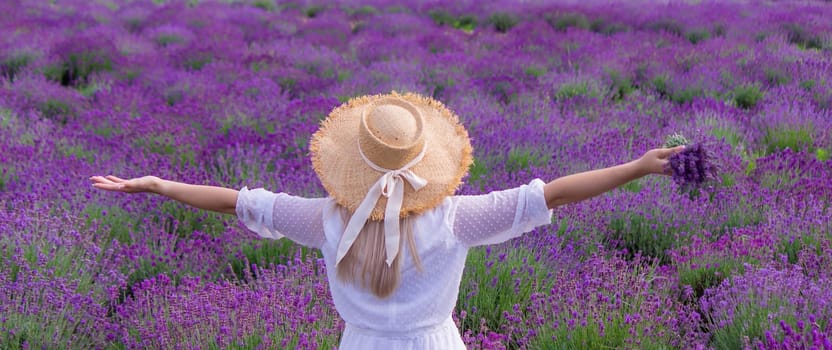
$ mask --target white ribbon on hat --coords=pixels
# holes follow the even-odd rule
[[[424,157],[427,147],[427,142],[423,148],[415,158],[399,169],[394,170],[386,169],[377,165],[367,158],[359,146],[359,152],[363,159],[372,169],[384,173],[374,185],[370,187],[367,194],[353,214],[346,227],[338,246],[336,264],[340,262],[349,250],[371,214],[380,196],[384,195],[388,199],[385,211],[384,222],[386,257],[386,263],[390,266],[398,253],[400,237],[399,217],[404,195],[404,188],[403,177],[417,191],[427,185],[428,181],[408,169],[417,164]]]

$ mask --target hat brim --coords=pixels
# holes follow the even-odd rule
[[[424,121],[425,140],[427,149],[424,159],[409,169],[415,174],[427,180],[428,184],[417,192],[406,182],[404,200],[400,213],[401,217],[422,213],[439,205],[445,198],[455,192],[473,161],[472,148],[468,134],[456,115],[438,101],[415,94],[399,94],[394,92],[390,94],[357,97],[334,109],[312,136],[310,144],[311,161],[314,169],[326,191],[337,203],[352,212],[358,207],[370,188],[383,175],[366,164],[359,153],[358,142],[359,125],[363,110],[379,99],[390,97],[398,98],[408,101],[421,111]],[[370,217],[371,220],[383,220],[386,198],[381,195]]]

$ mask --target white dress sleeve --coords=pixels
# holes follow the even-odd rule
[[[548,208],[543,192],[544,182],[538,178],[528,184],[507,190],[497,191],[482,195],[452,197],[452,206],[448,217],[455,236],[463,244],[470,247],[500,243],[519,236],[539,226],[551,223],[552,210]]]
[[[305,246],[320,249],[323,245],[325,240],[322,213],[327,198],[306,198],[289,195],[285,193],[274,193],[261,188],[250,190],[245,186],[239,192],[236,205],[236,212],[239,219],[246,227],[264,238],[279,239],[284,236],[297,243]]]

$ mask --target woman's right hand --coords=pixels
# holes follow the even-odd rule
[[[125,180],[112,175],[106,176],[93,176],[89,178],[92,183],[93,187],[104,190],[110,191],[130,193],[153,192],[159,182],[160,178],[153,176],[147,176]]]
[[[639,168],[642,169],[643,174],[658,174],[671,175],[671,173],[666,166],[671,156],[684,150],[685,146],[678,146],[673,148],[666,148],[654,149],[646,152],[641,158],[636,161],[639,165]]]

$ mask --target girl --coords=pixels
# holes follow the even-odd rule
[[[476,246],[501,243],[551,221],[552,208],[592,197],[649,174],[663,174],[667,158],[683,148],[650,150],[637,160],[608,168],[566,176],[547,183],[537,179],[519,187],[477,196],[452,196],[472,162],[472,150],[467,132],[453,113],[437,101],[416,94],[391,94],[356,98],[333,110],[312,137],[310,151],[314,170],[328,194],[328,198],[305,198],[244,187],[239,191],[225,188],[184,184],[149,176],[127,180],[112,176],[90,178],[96,188],[130,193],[145,192],[157,193],[198,208],[236,215],[250,229],[265,238],[278,239],[285,236],[302,245],[320,249],[324,258],[334,306],[346,323],[340,349],[465,349],[461,337],[451,318],[468,250]]]

